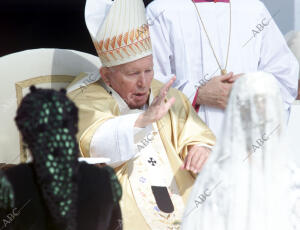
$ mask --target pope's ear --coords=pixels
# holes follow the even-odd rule
[[[110,76],[110,71],[108,67],[101,67],[100,69],[100,73],[101,77],[105,83],[106,85],[110,85],[110,78],[109,74]]]

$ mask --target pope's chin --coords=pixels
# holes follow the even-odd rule
[[[136,109],[140,108],[146,104],[148,100],[149,94],[150,93],[145,93],[143,94],[132,94],[130,98],[130,102],[128,106],[131,108],[129,109]]]

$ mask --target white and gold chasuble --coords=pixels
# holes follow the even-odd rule
[[[179,191],[176,181],[173,180],[174,176],[159,134],[156,127],[154,127],[154,133],[152,142],[145,147],[137,158],[130,161],[129,166],[130,170],[132,170],[129,178],[134,195],[140,210],[149,226],[153,229],[179,229],[179,225],[175,224],[180,221],[184,210],[184,203]],[[174,206],[174,211],[170,213],[164,212],[160,210],[155,200],[151,187],[156,186],[164,187],[168,189],[168,194]]]
[[[215,138],[212,133],[199,118],[183,94],[176,90],[170,89],[167,97],[175,97],[176,101],[168,113],[160,120],[135,135],[133,144],[135,151],[134,157],[119,166],[115,169],[123,190],[123,196],[120,203],[122,212],[122,218],[123,228],[126,230],[144,229],[149,230],[179,229],[179,225],[184,209],[184,205],[187,200],[189,192],[194,182],[194,176],[186,170],[179,169],[187,152],[188,145],[203,144],[211,146],[215,145]],[[79,109],[79,119],[80,117],[78,138],[82,155],[86,157],[90,157],[90,147],[93,137],[101,125],[107,121],[128,114],[139,114],[142,110],[130,110],[126,104],[118,94],[99,80],[82,89],[78,89],[69,93],[69,95],[75,102]],[[164,212],[160,210],[153,192],[153,187],[158,187],[166,191],[171,200],[174,210],[173,212]],[[153,80],[151,87],[150,103],[157,94],[162,86],[160,82]],[[146,137],[151,136],[151,140],[145,145],[141,144]],[[77,79],[81,80],[87,75],[81,75]],[[98,158],[104,153],[99,152]]]
[[[129,175],[129,179],[133,194],[139,209],[148,225],[153,229],[179,229],[179,223],[185,208],[183,200],[179,193],[179,190],[175,181],[173,181],[173,173],[163,144],[156,124],[154,122],[152,125],[153,132],[147,134],[147,136],[151,135],[153,137],[143,146],[142,146],[144,137],[143,133],[139,135],[137,134],[135,139],[135,143],[137,150],[136,152],[139,152],[138,156],[128,161]],[[157,186],[167,188],[168,193],[174,207],[174,211],[166,213],[160,210],[158,206],[151,188],[153,186]],[[120,96],[113,89],[108,87],[101,80],[100,82],[101,86],[107,90],[117,102],[121,113],[121,115],[142,111],[137,109],[131,110]],[[149,104],[151,104],[153,100],[152,94],[150,94]]]
[[[137,204],[148,225],[153,229],[179,229],[179,225],[176,225],[180,220],[184,210],[184,203],[179,191],[176,181],[173,180],[174,176],[164,147],[155,122],[153,125],[152,140],[144,148],[140,150],[139,156],[133,159],[128,162],[129,171],[130,171],[129,179],[134,196]],[[152,186],[158,186],[167,188],[169,196],[174,206],[174,211],[170,213],[167,213],[160,210],[151,189]]]

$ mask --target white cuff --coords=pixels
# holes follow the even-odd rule
[[[134,144],[134,125],[140,113],[134,113],[136,114],[123,115],[109,120],[103,123],[96,131],[92,139],[90,147],[90,157],[106,157],[111,159],[109,165],[112,167],[117,167],[129,160],[133,158],[136,154]]]
[[[202,147],[206,147],[212,150],[213,148],[213,146],[210,146],[206,144],[197,144],[197,146]]]

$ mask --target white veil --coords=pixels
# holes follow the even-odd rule
[[[274,77],[269,74],[260,72],[245,75],[236,81],[232,89],[223,124],[223,134],[211,156],[198,176],[192,192],[183,218],[182,229],[187,230],[288,230],[294,230],[300,217],[296,216],[297,208],[294,203],[300,195],[300,184],[294,184],[300,181],[298,169],[290,164],[293,156],[284,145],[282,140],[284,124],[284,110],[280,90]]]

